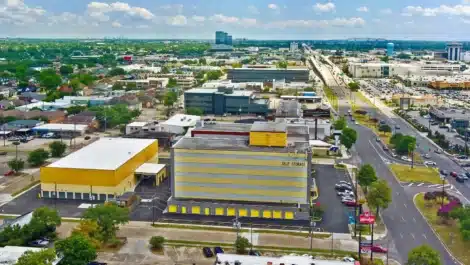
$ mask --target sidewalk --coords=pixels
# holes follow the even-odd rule
[[[160,228],[151,227],[151,223],[147,222],[136,222],[132,221],[121,227],[118,233],[118,236],[136,239],[148,240],[152,236],[162,236],[170,240],[196,241],[233,244],[236,238],[236,233],[230,232],[203,230],[182,229],[174,228]],[[305,237],[288,235],[263,233],[257,233],[253,229],[253,244],[259,246],[285,247],[294,248],[309,248],[310,244],[310,238],[306,232]],[[330,250],[332,247],[336,250],[356,251],[358,247],[358,243],[347,235],[341,234],[333,234],[331,238],[321,239],[313,238],[313,248],[320,249],[326,249]],[[69,236],[73,228],[79,224],[75,222],[63,222],[61,226],[57,229],[60,239]],[[249,240],[251,239],[251,235],[248,231],[241,234]]]

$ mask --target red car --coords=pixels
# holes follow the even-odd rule
[[[15,174],[15,171],[11,170],[7,172],[3,175],[6,176],[11,176]]]
[[[458,176],[457,172],[453,171],[450,173],[450,176],[454,177],[454,178]]]
[[[343,203],[347,206],[353,207],[358,206],[360,206],[360,203],[356,203],[356,201],[352,201],[354,200],[350,201],[344,201]]]
[[[388,249],[381,246],[375,245],[373,246],[365,246],[361,247],[361,252],[366,253],[366,252],[370,252],[371,250],[375,253],[387,253],[388,251]]]

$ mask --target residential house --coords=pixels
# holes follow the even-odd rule
[[[18,96],[19,99],[24,101],[28,103],[30,103],[44,100],[46,97],[46,95],[45,94],[41,94],[33,92],[25,92]]]
[[[6,109],[10,109],[8,108],[14,107],[13,102],[9,100],[0,100],[0,109],[4,110]]]
[[[94,131],[99,128],[99,122],[96,117],[96,113],[91,111],[86,111],[73,115],[68,116],[62,123],[67,124],[87,125],[88,127],[87,131]]]
[[[155,98],[152,96],[144,94],[145,95],[138,95],[138,100],[142,103],[142,107],[145,108],[153,108],[155,105]]]
[[[127,105],[128,108],[134,110],[141,110],[142,108],[142,104],[138,99],[136,95],[123,95],[125,96],[117,97],[116,97],[112,99],[111,98],[110,105],[124,104]]]

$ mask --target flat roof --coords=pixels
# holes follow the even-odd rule
[[[282,122],[254,122],[252,126],[251,131],[256,132],[286,132],[287,128],[286,123]]]
[[[41,130],[62,131],[75,131],[79,132],[84,131],[88,128],[88,125],[78,124],[67,124],[51,123],[47,123],[49,124],[45,124],[34,127],[33,130]]]
[[[158,140],[152,139],[122,138],[102,138],[97,141],[51,164],[46,167],[55,168],[65,168],[88,169],[111,170],[115,170],[132,158],[144,149]]]
[[[186,127],[191,126],[195,126],[196,122],[202,119],[201,118],[200,116],[181,114],[176,114],[166,121],[161,123],[163,125],[177,126]]]
[[[141,127],[145,126],[149,123],[147,122],[142,122],[137,121],[130,123],[125,126]]]
[[[144,174],[158,174],[161,170],[165,168],[166,164],[147,163],[145,163],[143,164],[135,170],[135,173]]]
[[[217,260],[222,264],[226,264],[227,261],[230,265],[234,265],[235,261],[239,261],[243,265],[263,265],[270,264],[275,265],[284,264],[289,265],[293,264],[298,265],[309,265],[313,264],[318,265],[355,265],[360,263],[353,263],[335,260],[331,260],[311,259],[310,257],[298,256],[283,256],[279,257],[259,256],[242,255],[232,254],[227,254],[217,254]]]
[[[218,122],[215,124],[207,124],[205,121],[203,127],[198,127],[193,130],[194,132],[201,131],[217,131],[238,132],[244,132],[249,133],[251,129],[252,125],[252,124],[233,123],[223,122]]]
[[[217,89],[213,88],[192,88],[194,89],[190,89],[184,92],[187,93],[205,93],[209,94],[216,93],[217,91]]]

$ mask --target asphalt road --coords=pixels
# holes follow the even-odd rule
[[[390,186],[393,192],[393,200],[390,206],[386,209],[382,211],[382,218],[388,230],[387,241],[391,239],[393,241],[390,251],[390,256],[396,259],[403,264],[406,261],[408,253],[413,248],[426,243],[441,253],[442,264],[456,264],[456,263],[433,232],[416,208],[413,202],[413,197],[410,193],[406,193],[403,186],[400,183],[393,175],[380,153],[370,141],[375,141],[376,135],[369,129],[360,125],[356,125],[349,121],[349,126],[357,130],[359,137],[352,151],[353,157],[352,162],[358,165],[367,163],[373,165],[379,177],[385,179]],[[405,122],[396,117],[389,118],[381,113],[370,107],[359,99],[353,99],[370,113],[379,119],[383,119],[392,125],[396,124],[400,125],[402,134],[415,135],[420,146],[417,151],[425,153],[429,152],[431,144]],[[337,82],[329,83],[330,77],[326,82],[336,91],[339,96],[339,110],[340,114],[346,114],[351,107],[350,104],[351,98],[348,99],[343,87],[337,87]],[[451,171],[454,170],[457,165],[445,156],[434,154],[432,160],[436,162],[439,166]],[[429,147],[426,151],[423,149]]]

